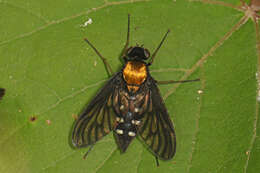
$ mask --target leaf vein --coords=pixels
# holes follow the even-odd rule
[[[109,154],[103,161],[96,169],[93,173],[97,173],[102,167],[109,159],[113,154],[116,150],[117,148],[118,147],[114,147]]]
[[[247,151],[248,153],[246,161],[244,168],[244,173],[248,172],[247,171],[248,165],[250,158],[251,152],[253,148],[255,141],[255,140],[257,136],[257,128],[259,112],[259,105],[258,100],[260,96],[260,64],[259,66],[260,60],[260,35],[259,31],[258,20],[254,20],[256,33],[257,44],[256,42],[258,62],[257,70],[258,76],[257,74],[258,90],[256,101],[256,113],[254,122],[253,127],[253,133],[252,138],[249,145],[248,151]]]
[[[249,18],[248,16],[243,16],[239,21],[239,22],[234,25],[218,42],[212,47],[211,47],[209,51],[198,60],[186,73],[182,76],[180,80],[185,80],[197,70],[208,58],[209,57],[214,53],[216,49],[220,47],[228,38],[230,38],[233,33],[240,28],[243,24],[247,22]],[[180,83],[179,83],[175,85],[170,89],[168,91],[164,96],[164,100],[165,100],[172,94],[173,94],[180,85]]]
[[[200,115],[201,113],[202,101],[203,93],[200,93],[198,99],[199,99],[198,110],[196,117],[196,123],[195,121],[196,125],[195,132],[192,138],[192,147],[190,155],[188,162],[187,173],[189,173],[192,166],[192,163],[193,155],[195,151],[196,146],[198,138],[199,128]],[[201,65],[201,68],[200,66],[202,72],[201,75],[201,90],[203,91],[205,90],[205,86],[206,80],[205,74],[203,69],[203,65]]]
[[[0,1],[0,3],[4,4],[8,6],[22,10],[29,14],[38,18],[46,23],[50,22],[48,21],[50,20],[48,20],[42,16],[34,13],[34,12],[31,11],[22,7],[18,6],[6,1]]]
[[[242,7],[234,5],[230,3],[222,2],[224,1],[209,0],[188,0],[191,2],[200,2],[209,4],[218,5],[219,5],[232,8],[235,9],[239,11],[243,11]]]
[[[68,99],[72,98],[77,95],[83,92],[87,89],[94,87],[106,81],[107,80],[102,80],[100,81],[90,85],[87,85],[81,89],[77,91],[76,91],[73,93],[64,97],[63,98],[58,100],[57,102],[53,104],[45,110],[41,112],[37,113],[34,114],[37,115],[43,114],[53,109],[63,102],[67,100]],[[19,130],[26,126],[26,124],[28,124],[27,120],[26,123],[22,124],[21,126],[17,128],[6,138],[0,142],[0,145],[4,143],[6,141],[11,137],[16,134]],[[44,116],[40,116],[38,120],[42,119],[43,117]]]
[[[97,11],[104,8],[116,5],[126,4],[138,2],[148,2],[151,0],[128,0],[128,1],[110,2],[108,2],[98,7],[93,8],[89,10],[81,12],[77,14],[67,17],[57,20],[56,20],[49,22],[45,25],[43,25],[36,29],[26,33],[21,34],[11,39],[4,41],[0,42],[0,46],[4,45],[16,40],[27,37],[33,35],[33,34],[43,30],[53,25],[62,23],[73,19],[84,15],[89,14],[93,12]]]

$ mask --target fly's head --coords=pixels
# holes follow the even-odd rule
[[[141,45],[141,47],[137,46],[133,47],[130,47],[127,51],[126,56],[126,60],[129,61],[143,61],[147,60],[150,56],[150,51],[149,53],[148,49],[143,48]]]

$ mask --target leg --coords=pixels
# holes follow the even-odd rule
[[[159,167],[159,163],[158,158],[159,157],[155,156],[156,162],[157,167]]]
[[[91,145],[89,149],[85,154],[83,157],[84,161],[85,160],[87,156],[94,146],[95,145]]]
[[[107,61],[99,52],[94,46],[94,45],[91,44],[87,38],[83,39],[90,45],[97,54],[102,60],[104,64],[109,75],[111,76],[113,73],[111,66],[109,65]]]
[[[191,82],[200,81],[200,79],[195,79],[193,80],[186,80],[176,81],[172,80],[166,81],[157,81],[157,84],[167,84],[178,83],[182,83]]]
[[[128,14],[128,24],[127,35],[127,39],[124,47],[122,56],[125,57],[127,52],[126,52],[128,48],[129,41],[130,29],[130,14]]]
[[[158,47],[157,47],[155,51],[152,55],[150,59],[150,63],[149,61],[148,65],[151,65],[153,62],[156,55],[158,51],[162,45],[167,36],[170,31],[169,29],[164,36]]]

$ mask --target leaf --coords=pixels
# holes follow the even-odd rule
[[[243,1],[231,0],[199,0],[195,1],[181,0],[148,0],[60,1],[0,1],[0,70],[1,74],[0,87],[6,88],[6,94],[0,103],[0,172],[10,173],[19,172],[91,172],[127,172],[188,172],[192,173],[225,172],[258,172],[260,157],[259,151],[260,141],[259,104],[256,100],[257,96],[259,56],[259,28],[252,5],[245,8],[240,7]],[[107,74],[101,61],[91,48],[82,39],[87,37],[107,59],[115,71],[122,67],[119,56],[125,43],[128,13],[131,13],[131,45],[142,44],[152,52],[159,43],[167,29],[171,29],[171,33],[158,53],[154,63],[151,67],[151,75],[158,80],[179,80],[200,78],[201,82],[159,86],[167,107],[175,126],[177,138],[177,153],[172,161],[160,161],[160,167],[156,167],[154,156],[138,140],[134,140],[126,153],[121,155],[117,149],[112,134],[99,141],[84,161],[82,157],[88,149],[74,149],[71,145],[70,134],[75,117],[91,99],[107,79]],[[84,25],[91,18],[92,24]]]

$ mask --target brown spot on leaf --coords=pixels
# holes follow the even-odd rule
[[[32,115],[29,119],[30,122],[33,122],[37,120],[37,117],[33,115],[33,117]]]
[[[51,123],[51,121],[50,120],[46,120],[47,125],[50,125]]]
[[[78,118],[78,115],[76,114],[72,114],[72,118],[75,120],[79,119]]]
[[[5,89],[4,88],[0,88],[0,99],[2,99],[2,97],[3,97],[5,93]]]

